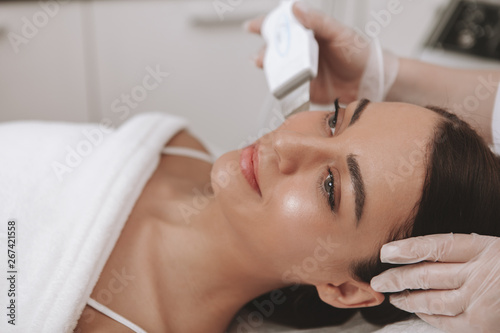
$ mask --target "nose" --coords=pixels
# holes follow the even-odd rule
[[[312,167],[318,167],[318,163],[322,163],[333,160],[333,144],[325,138],[314,135],[310,135],[288,130],[282,130],[273,132],[273,148],[278,156],[279,169],[281,173],[288,174],[292,174],[302,169],[306,169]]]

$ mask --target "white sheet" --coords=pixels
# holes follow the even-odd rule
[[[302,333],[369,333],[373,332],[380,333],[443,333],[442,331],[433,327],[416,317],[403,321],[382,327],[371,324],[364,320],[358,312],[356,315],[343,325],[304,330],[299,330],[280,325],[274,324],[266,321],[261,325],[253,325],[251,332],[247,328],[251,326],[244,327],[238,324],[236,321],[232,323],[227,333]],[[243,318],[247,318],[249,313],[243,310],[238,314]]]

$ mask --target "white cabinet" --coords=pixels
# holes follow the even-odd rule
[[[92,17],[94,21],[95,47],[100,97],[100,109],[103,117],[112,119],[116,124],[136,113],[153,110],[160,110],[190,118],[192,132],[224,149],[232,149],[247,141],[249,134],[257,132],[260,125],[257,119],[266,97],[269,93],[263,72],[255,67],[250,60],[263,44],[262,38],[243,32],[242,25],[244,20],[266,12],[276,5],[278,1],[221,1],[236,5],[222,15],[222,21],[214,6],[215,1],[94,1]],[[151,78],[150,72],[156,70],[169,75],[158,82]],[[157,85],[150,90],[143,84],[145,80]]]
[[[0,121],[23,119],[63,120],[72,121],[87,121],[87,95],[85,73],[82,22],[80,4],[76,2],[59,5],[44,6],[42,2],[0,2]]]

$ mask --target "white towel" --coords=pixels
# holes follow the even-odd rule
[[[42,122],[37,121],[0,123],[0,245],[2,277],[0,281],[1,309],[0,332],[71,332],[75,327],[87,300],[104,266],[135,203],[159,162],[161,149],[169,139],[187,124],[184,119],[159,112],[137,115],[116,130],[110,130],[98,125]],[[8,323],[7,307],[11,299],[6,294],[11,283],[4,277],[8,270],[7,265],[7,232],[8,220],[16,220],[16,276],[15,299],[16,313],[15,326]]]

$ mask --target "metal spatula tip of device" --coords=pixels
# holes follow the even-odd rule
[[[309,93],[310,83],[308,80],[307,82],[301,85],[288,94],[280,100],[283,117],[287,118],[294,114],[304,111],[310,110],[310,97]]]

